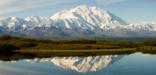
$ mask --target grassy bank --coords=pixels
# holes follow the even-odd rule
[[[16,37],[6,36],[2,36],[4,37],[0,37],[0,48],[3,49],[1,48],[9,49],[10,46],[10,49],[26,50],[30,49],[43,50],[43,49],[48,50],[75,50],[79,49],[77,50],[84,49],[82,50],[91,49],[112,49],[129,48],[133,48],[137,46],[134,42],[129,41],[125,41],[109,40],[86,40],[82,39],[78,40],[69,40],[59,41],[49,40],[33,39],[22,38]]]
[[[152,52],[156,51],[156,40],[145,40],[137,42],[136,41],[122,40],[102,40],[86,40],[82,39],[76,40],[69,40],[59,41],[51,40],[33,39],[23,38],[7,36],[4,36],[0,37],[0,45],[1,55],[9,55],[15,53],[13,52],[24,53],[29,53],[39,55],[39,54],[44,55],[49,54],[54,55],[58,54],[75,55],[85,55],[86,53],[91,54],[96,54],[94,55],[101,54],[113,54],[111,53],[117,54],[124,53],[141,52]]]

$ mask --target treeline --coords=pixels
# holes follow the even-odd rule
[[[147,40],[142,42],[138,45],[145,46],[156,46],[156,40]]]
[[[59,41],[51,40],[35,39],[16,37],[8,36],[1,36],[0,39],[0,50],[6,52],[4,51],[18,50],[22,50],[33,49],[38,50],[40,49],[55,50],[53,49],[58,50],[67,50],[71,49],[69,50],[82,49],[82,50],[89,49],[112,49],[129,48],[136,48],[140,49],[140,47],[149,46],[156,46],[156,40],[144,41],[137,42],[133,41],[129,41],[123,40],[125,41],[119,40],[87,40],[83,39],[77,40],[63,40]]]

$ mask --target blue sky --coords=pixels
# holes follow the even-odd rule
[[[6,17],[4,18],[11,16],[21,17],[34,16],[51,16],[55,13],[60,11],[64,9],[74,8],[75,7],[81,5],[96,6],[100,8],[109,10],[109,11],[118,16],[122,18],[128,22],[131,23],[137,23],[148,22],[152,22],[156,21],[156,0],[0,0],[0,17]]]

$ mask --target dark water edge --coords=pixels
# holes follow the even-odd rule
[[[11,53],[0,54],[0,60],[5,61],[20,60],[27,59],[42,58],[57,57],[74,57],[76,56],[81,57],[96,56],[111,55],[127,55],[135,53],[138,53],[134,51],[112,51],[114,52],[109,51],[105,51],[103,52],[66,52],[68,53],[60,52],[44,52],[30,53],[13,52]],[[156,53],[156,51],[144,51],[140,53],[146,54],[148,54],[155,55]]]

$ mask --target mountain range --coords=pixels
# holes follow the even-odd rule
[[[90,6],[82,5],[80,6],[78,6],[72,9],[67,9],[57,13],[50,17],[32,16],[24,18],[12,17],[0,20],[0,35],[12,35],[26,37],[44,38],[59,39],[66,39],[77,38],[75,39],[84,38],[105,38],[109,37],[114,38],[125,38],[152,37],[156,37],[156,25],[155,23],[145,24],[129,24],[123,20],[119,17],[113,14],[106,10],[99,8]]]

